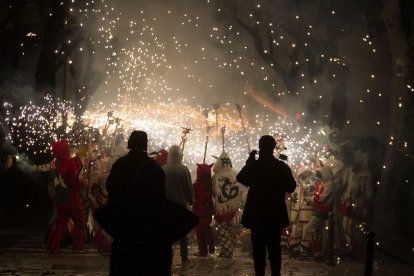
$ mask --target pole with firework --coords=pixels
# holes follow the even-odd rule
[[[213,106],[214,110],[215,110],[215,114],[216,128],[216,132],[217,136],[219,131],[218,130],[219,126],[218,119],[218,110],[220,106],[220,104],[219,103],[215,103]]]
[[[187,137],[186,137],[189,132],[193,130],[192,129],[185,127],[181,127],[182,129],[181,141],[179,147],[180,145],[182,153],[184,153],[185,144],[187,139]]]
[[[205,116],[206,130],[205,143],[203,159],[203,164],[205,164],[206,157],[208,144],[209,138],[209,133],[211,129],[214,126],[210,126],[208,123],[208,110],[204,110],[203,112],[204,118]]]
[[[243,129],[243,131],[245,135],[246,142],[248,153],[250,153],[251,149],[249,140],[246,130],[243,118],[242,116],[241,107],[239,104],[236,104],[236,108],[239,114],[240,120],[241,120],[241,124]]]
[[[220,131],[222,138],[222,151],[224,154],[225,150],[225,140],[224,136],[225,134],[226,126],[223,126]]]

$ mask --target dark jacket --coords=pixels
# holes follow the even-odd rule
[[[136,193],[142,184],[141,181],[137,180],[136,177],[139,170],[144,165],[152,165],[159,167],[154,160],[147,156],[146,152],[139,152],[134,150],[130,150],[126,156],[120,158],[114,163],[112,167],[109,175],[106,181],[106,188],[108,192],[109,202],[124,196],[129,195],[132,193]],[[166,194],[164,181],[152,181],[152,183],[162,183],[160,184],[153,184],[160,187],[151,187],[155,190],[159,190],[164,196]],[[160,167],[160,177],[165,178],[165,177]]]
[[[276,227],[281,229],[289,225],[289,221],[285,199],[285,194],[293,192],[296,187],[296,183],[289,168],[286,163],[275,158],[272,156],[260,156],[258,160],[250,158],[248,160],[237,176],[237,181],[249,188],[244,210],[242,215],[241,224],[247,228],[266,227]]]
[[[169,275],[171,270],[172,254],[172,243],[154,235],[160,227],[158,221],[165,221],[165,214],[161,218],[157,213],[163,206],[163,197],[166,201],[165,176],[163,171],[155,161],[147,156],[146,152],[131,150],[127,155],[118,159],[113,165],[106,182],[109,199],[109,203],[94,215],[108,233],[112,233],[113,239],[110,261],[110,275]]]

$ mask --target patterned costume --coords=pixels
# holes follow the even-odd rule
[[[318,180],[314,174],[306,167],[302,167],[298,169],[297,178],[297,186],[291,197],[292,202],[291,207],[290,216],[292,228],[289,240],[289,246],[292,256],[297,256],[310,249],[310,236],[305,230],[306,225],[310,220],[314,209],[312,205],[308,203],[306,199],[311,196],[312,196],[314,183]]]
[[[332,171],[335,176],[343,169],[344,165],[344,159],[342,146],[339,142],[340,132],[337,128],[329,128],[327,125],[326,130],[327,135],[326,148],[326,152],[323,153],[324,157],[319,159],[324,160],[324,166],[331,168]]]
[[[92,162],[90,170],[90,175],[88,188],[87,193],[88,201],[89,205],[87,225],[88,230],[95,245],[102,251],[110,251],[111,249],[112,239],[100,226],[96,221],[92,215],[101,208],[107,203],[108,199],[108,194],[105,187],[106,179],[109,174],[110,169],[109,165],[111,158],[103,154]]]
[[[52,184],[57,217],[57,221],[49,231],[46,244],[47,249],[52,252],[56,252],[59,248],[59,244],[68,225],[69,220],[72,220],[74,224],[73,237],[73,248],[76,250],[83,250],[83,245],[84,217],[82,211],[82,203],[80,193],[82,186],[81,182],[77,179],[78,173],[78,169],[76,163],[69,157],[70,146],[67,140],[62,140],[64,141],[54,143],[52,147],[52,154],[56,157],[55,168],[53,171]]]
[[[210,225],[212,221],[212,217],[214,213],[214,206],[212,190],[211,169],[213,166],[213,164],[197,164],[197,177],[195,182],[193,186],[195,201],[193,206],[193,210],[194,214],[198,217],[199,221],[198,225],[196,227],[196,236],[199,250],[198,255],[201,256],[207,256],[208,251],[212,254],[215,250],[214,243],[214,239],[212,229]]]
[[[312,251],[313,255],[317,258],[323,258],[323,229],[329,213],[332,211],[334,198],[334,176],[332,170],[327,166],[317,169],[317,176],[321,179],[314,182],[313,193],[311,197],[307,198],[307,202],[314,204],[314,211],[313,215],[307,225],[305,230],[311,237],[311,243]]]
[[[318,159],[323,161],[324,166],[329,167],[332,171],[334,176],[335,190],[333,207],[336,211],[340,204],[338,196],[342,189],[338,185],[341,181],[342,176],[344,171],[344,165],[345,163],[343,146],[344,142],[340,142],[341,134],[339,128],[332,128],[328,126],[325,126],[326,138],[326,142],[324,146],[324,150],[318,154]],[[343,234],[343,230],[340,223],[334,223],[334,236],[336,248],[340,250],[344,248],[345,242],[345,238]],[[342,221],[342,215],[338,212],[334,212],[334,220],[338,222]]]
[[[367,218],[368,211],[371,206],[374,194],[374,190],[372,177],[372,173],[368,168],[367,159],[367,155],[361,151],[357,150],[355,153],[353,166],[346,169],[343,175],[343,185],[345,189],[341,199],[340,213],[342,214],[342,223],[348,248],[347,247],[348,252],[356,246],[355,241],[351,241],[351,236],[354,232],[356,224],[362,222]]]
[[[214,174],[212,178],[214,199],[215,199],[215,212],[214,216],[217,223],[217,233],[218,239],[221,244],[221,250],[218,256],[229,258],[233,256],[233,237],[232,228],[233,224],[232,222],[241,204],[241,192],[240,185],[236,179],[236,175],[232,168],[232,164],[230,159],[227,154],[223,152],[213,167]]]

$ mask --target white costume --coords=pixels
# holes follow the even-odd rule
[[[227,154],[223,152],[216,162],[213,168],[214,174],[212,178],[214,200],[215,202],[215,211],[214,216],[217,223],[217,229],[219,242],[221,243],[221,252],[219,253],[219,257],[233,257],[233,240],[234,240],[232,231],[233,221],[237,212],[241,206],[241,185],[236,180],[236,174],[233,170],[231,161]]]
[[[367,159],[367,155],[358,149],[354,156],[354,162],[353,166],[345,169],[343,176],[343,180],[344,192],[341,198],[341,202],[340,211],[342,215],[342,224],[344,231],[349,252],[354,247],[356,241],[352,239],[353,234],[356,233],[356,225],[364,221],[367,217],[368,211],[371,206],[374,195],[374,188],[372,174],[368,168]]]
[[[297,186],[294,192],[291,196],[291,201],[290,218],[292,227],[289,239],[289,246],[292,256],[296,256],[303,252],[310,250],[310,238],[309,233],[305,231],[305,227],[311,218],[314,208],[306,199],[312,196],[314,183],[318,180],[314,174],[307,167],[300,167],[297,173]]]

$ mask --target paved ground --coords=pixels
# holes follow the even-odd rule
[[[78,254],[72,253],[70,249],[63,249],[59,255],[48,255],[43,248],[43,233],[39,232],[11,231],[1,231],[0,236],[0,275],[104,275],[108,275],[109,256],[101,254],[92,248],[88,248],[85,253]],[[178,256],[178,247],[174,247],[176,252],[173,262],[173,275],[193,276],[244,275],[254,275],[252,259],[247,254],[238,249],[234,258],[230,259],[220,259],[214,256],[199,258],[193,255],[196,250],[195,246],[190,246],[190,260],[188,264],[182,265]],[[282,275],[306,276],[304,275],[333,276],[364,275],[364,267],[363,260],[348,262],[340,262],[333,266],[329,266],[309,260],[297,260],[289,259],[288,255],[283,254]],[[375,262],[373,275],[414,275],[414,268],[394,262],[385,260]]]

